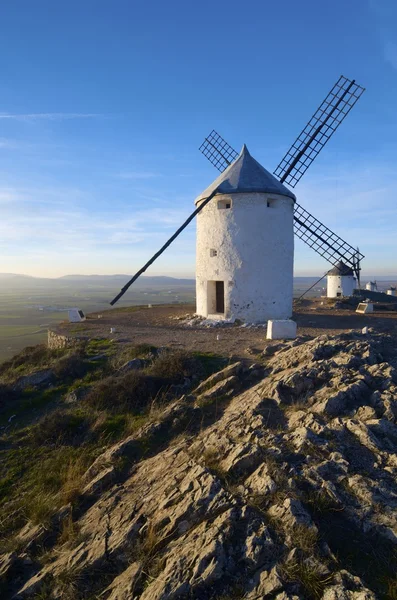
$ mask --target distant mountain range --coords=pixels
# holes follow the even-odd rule
[[[129,274],[100,275],[94,274],[90,275],[74,274],[67,275],[56,278],[44,278],[31,276],[22,274],[0,273],[0,282],[5,282],[15,284],[51,285],[73,283],[101,284],[108,285],[125,283],[133,276]],[[134,286],[149,286],[153,285],[157,286],[161,285],[165,287],[169,286],[184,285],[191,285],[195,284],[195,278],[177,278],[165,276],[147,276],[143,275],[135,282]],[[370,280],[387,281],[393,281],[397,280],[397,275],[385,275],[381,276],[373,275],[368,275],[362,278],[363,283]],[[318,277],[312,276],[294,277],[295,283],[319,279]]]

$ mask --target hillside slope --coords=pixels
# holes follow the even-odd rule
[[[60,357],[48,374],[54,388],[63,367],[69,378],[67,396],[63,388],[44,414],[3,435],[3,461],[10,460],[9,453],[29,449],[32,437],[38,445],[50,447],[52,455],[69,452],[69,478],[57,480],[45,520],[33,511],[28,520],[29,503],[23,503],[23,515],[16,518],[11,509],[1,515],[8,549],[1,559],[3,598],[38,598],[133,600],[204,599],[286,599],[361,600],[397,597],[397,424],[397,341],[385,334],[351,332],[270,346],[255,364],[230,363],[220,372],[216,357],[189,356],[143,349],[139,361],[120,370],[121,362],[105,344],[105,358],[94,357],[92,347],[81,351],[80,358]],[[6,504],[15,503],[15,486],[33,502],[22,480],[6,488]],[[10,383],[10,366],[3,373],[9,395],[26,386],[27,380]],[[105,361],[83,376],[77,365]],[[72,477],[71,464],[80,464],[78,478]],[[13,530],[4,527],[6,519],[14,520]],[[70,382],[80,382],[71,393]],[[114,426],[118,418],[123,422],[120,429]],[[203,381],[218,366],[218,371]]]

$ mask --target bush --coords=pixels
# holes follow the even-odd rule
[[[125,344],[118,351],[115,355],[112,360],[112,365],[114,369],[118,369],[127,362],[136,358],[144,359],[147,358],[153,358],[156,354],[156,348],[148,344],[141,344],[135,345],[129,344]]]
[[[121,412],[131,411],[138,414],[150,406],[150,405],[167,382],[159,377],[145,375],[144,373],[132,371],[121,377],[109,377],[95,384],[81,402],[97,410],[106,410],[109,412]]]
[[[48,360],[52,352],[43,344],[40,345],[27,347],[9,360],[4,362],[0,366],[0,375],[10,371],[14,370],[23,365],[31,365],[35,367],[44,363]]]
[[[200,376],[203,370],[203,368],[199,360],[195,357],[182,352],[166,352],[157,358],[150,369],[150,373],[156,376],[171,380],[174,383],[178,383],[183,382],[185,377],[192,377],[194,374]]]
[[[54,373],[58,378],[63,379],[74,379],[83,377],[87,371],[87,365],[84,361],[84,357],[82,352],[76,352],[67,356],[63,357],[57,361],[53,368]]]
[[[87,418],[82,415],[70,413],[63,411],[56,411],[45,416],[35,425],[29,430],[29,437],[32,443],[36,445],[52,445],[56,444],[65,445],[73,445],[80,441],[82,436],[87,431],[89,423]]]

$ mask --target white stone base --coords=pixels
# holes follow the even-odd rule
[[[371,303],[359,303],[356,310],[356,313],[365,314],[374,312],[373,311],[373,304]]]
[[[297,332],[297,325],[295,321],[289,320],[269,320],[267,328],[267,339],[295,339]]]

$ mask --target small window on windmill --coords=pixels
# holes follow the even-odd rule
[[[268,208],[273,208],[275,206],[275,202],[277,202],[273,199],[268,199],[266,203]]]
[[[210,249],[210,257],[216,257],[218,253],[217,254],[217,250],[213,249]]]
[[[219,200],[218,203],[218,209],[230,209],[231,207],[231,200]]]

